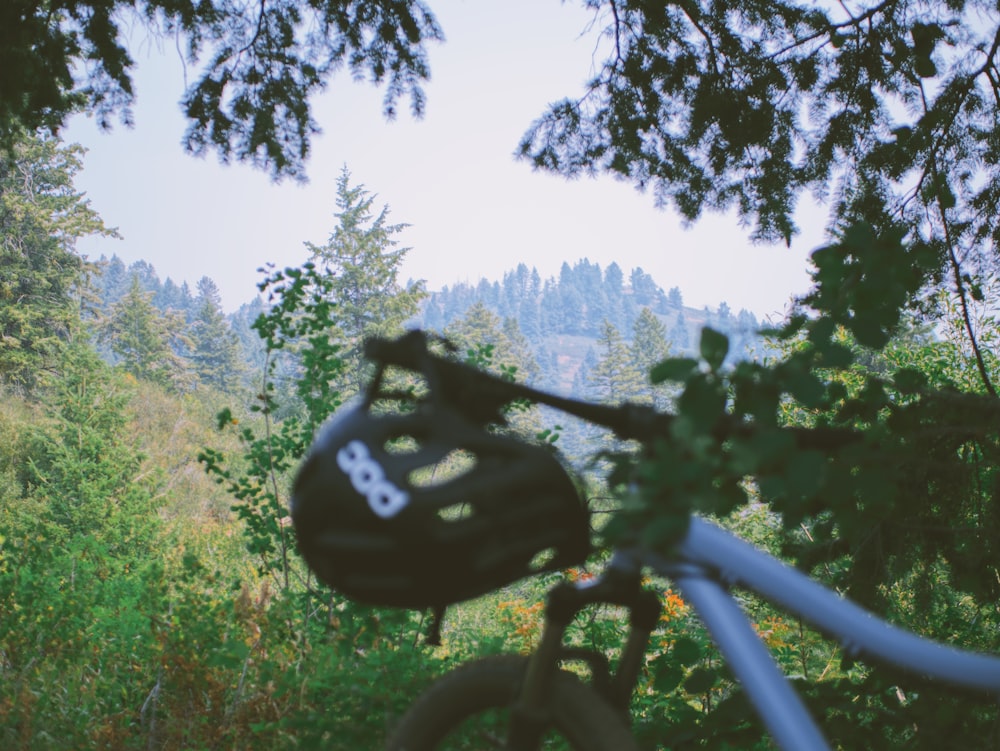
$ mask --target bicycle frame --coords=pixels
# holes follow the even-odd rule
[[[598,688],[618,709],[625,711],[661,608],[656,597],[638,586],[644,570],[671,579],[699,616],[775,742],[786,751],[821,751],[829,748],[824,736],[729,590],[736,585],[807,621],[825,635],[839,641],[849,658],[863,658],[957,686],[1000,696],[1000,658],[952,648],[892,626],[801,573],[704,519],[693,517],[684,537],[668,555],[637,548],[616,549],[603,575],[591,584],[561,584],[550,591],[542,640],[533,655],[511,723],[508,745],[516,749],[534,748],[544,723],[544,696],[548,679],[562,658],[584,659],[590,663]],[[485,421],[498,420],[502,406],[521,397],[614,430],[620,438],[648,441],[669,433],[671,416],[636,404],[609,406],[562,397],[501,379],[430,353],[424,333],[415,330],[394,342],[374,340],[366,344],[366,354],[381,366],[369,392],[369,400],[378,392],[382,370],[390,364],[426,375],[432,398],[445,399]],[[567,651],[561,646],[565,629],[583,606],[606,602],[630,608],[633,626],[613,677],[599,655]],[[853,440],[834,431],[823,439]],[[797,440],[808,441],[808,434],[789,429]]]
[[[530,718],[530,708],[540,706],[547,670],[569,655],[560,652],[563,632],[575,613],[587,605],[605,602],[633,608],[633,627],[621,658],[619,671],[608,684],[602,668],[593,672],[611,701],[623,709],[638,675],[640,661],[660,608],[657,600],[652,618],[649,614],[650,605],[634,587],[641,573],[647,570],[672,580],[703,623],[773,739],[785,751],[822,751],[830,748],[821,731],[730,591],[732,586],[751,591],[808,622],[825,635],[839,641],[848,656],[891,665],[911,673],[1000,697],[1000,658],[952,648],[892,626],[801,573],[707,521],[696,517],[672,557],[637,549],[616,549],[605,573],[593,584],[559,586],[552,591],[546,616],[546,628],[532,662],[519,703]],[[532,737],[530,722],[515,721],[511,737],[528,749]]]

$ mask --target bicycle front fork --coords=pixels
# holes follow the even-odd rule
[[[508,738],[508,748],[523,751],[537,748],[548,721],[546,699],[552,679],[564,661],[583,661],[589,666],[593,686],[607,702],[626,717],[631,695],[638,680],[651,633],[657,625],[662,608],[659,596],[654,592],[642,588],[638,572],[623,572],[611,566],[601,578],[586,584],[560,583],[549,592],[546,604],[544,625],[540,642],[531,657],[519,698],[513,710]],[[595,651],[567,648],[563,644],[566,630],[582,609],[597,604],[612,604],[629,609],[630,627],[616,670],[612,674],[607,656]]]

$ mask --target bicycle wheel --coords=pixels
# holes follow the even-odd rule
[[[516,698],[528,663],[528,658],[514,655],[501,655],[470,662],[442,677],[420,696],[400,720],[387,744],[387,751],[466,751],[504,748],[509,708]],[[636,745],[622,717],[591,688],[567,671],[560,670],[554,678],[550,692],[549,714],[551,722],[540,747],[546,751],[636,751]]]

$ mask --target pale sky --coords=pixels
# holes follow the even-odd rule
[[[424,279],[432,290],[457,283],[499,279],[521,261],[545,277],[556,276],[562,263],[586,258],[604,268],[616,261],[626,274],[641,266],[662,288],[680,287],[687,305],[714,308],[724,300],[735,312],[744,307],[760,317],[780,315],[792,295],[808,289],[807,256],[822,240],[823,213],[813,207],[791,247],[752,246],[733,216],[707,215],[687,230],[672,211],[655,209],[652,197],[609,177],[571,181],[535,171],[512,156],[521,135],[549,102],[579,95],[595,67],[596,36],[586,31],[592,16],[577,3],[551,0],[434,0],[431,4],[446,35],[446,43],[432,47],[425,118],[415,121],[402,101],[398,120],[387,123],[381,116],[382,91],[341,74],[315,104],[314,116],[324,132],[314,139],[307,184],[272,183],[266,173],[244,165],[221,166],[213,153],[203,160],[186,155],[180,145],[185,127],[178,102],[183,91],[184,68],[174,48],[158,49],[138,31],[132,53],[137,61],[135,127],[101,134],[90,118],[76,117],[62,133],[65,141],[82,143],[89,150],[76,183],[108,225],[117,227],[124,239],[87,239],[77,249],[92,258],[116,254],[127,263],[142,259],[152,263],[161,278],[192,284],[207,275],[219,285],[227,311],[254,298],[262,264],[299,265],[307,259],[304,242],[324,244],[335,225],[335,182],[343,166],[390,210],[390,221],[411,225],[397,237],[409,250],[402,278]]]

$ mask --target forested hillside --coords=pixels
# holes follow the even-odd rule
[[[613,336],[659,353],[688,354],[695,352],[700,330],[707,325],[726,334],[731,341],[730,360],[763,355],[768,349],[758,333],[766,324],[744,309],[735,314],[724,300],[714,309],[685,307],[681,290],[674,286],[667,292],[640,268],[632,269],[627,278],[615,263],[605,269],[584,259],[564,263],[559,276],[542,280],[536,269],[520,264],[497,281],[482,280],[474,286],[462,282],[427,294],[420,304],[419,312],[405,325],[442,333],[462,329],[469,339],[477,335],[483,342],[492,341],[504,331],[512,338],[523,338],[520,367],[532,383],[581,396],[587,395],[592,370],[600,358],[601,340]],[[161,280],[152,264],[140,260],[127,266],[119,257],[97,259],[93,276],[94,314],[104,320],[115,310],[119,316],[140,307],[162,319],[160,333],[169,340],[172,355],[190,361],[196,377],[204,378],[210,361],[220,372],[230,372],[233,383],[262,367],[262,344],[252,326],[267,304],[257,296],[227,315],[222,313],[218,288],[212,279],[200,277],[193,292],[187,281]],[[112,363],[124,357],[109,344],[114,334],[101,334],[102,351]],[[622,399],[633,395],[623,391]]]
[[[460,283],[429,293],[419,301],[419,311],[404,324],[443,334],[465,348],[494,345],[496,362],[515,369],[518,379],[562,394],[605,401],[642,400],[667,406],[667,391],[650,384],[649,372],[656,363],[669,355],[684,356],[695,353],[701,329],[707,325],[729,336],[728,362],[763,357],[774,351],[758,333],[764,325],[745,309],[734,315],[724,301],[714,310],[685,307],[681,289],[662,290],[642,269],[633,269],[626,278],[616,263],[603,270],[585,259],[563,264],[559,277],[542,280],[537,271],[521,264],[498,281],[481,280],[476,286]],[[127,266],[116,256],[98,259],[93,277],[97,346],[107,361],[145,378],[155,377],[182,390],[197,382],[230,391],[255,388],[265,366],[264,345],[253,324],[270,306],[259,296],[224,317],[213,280],[201,277],[193,293],[186,281],[160,280],[153,265],[139,260]],[[563,418],[561,447],[567,459],[582,465],[595,445],[591,430]],[[127,343],[118,332],[138,332]]]

